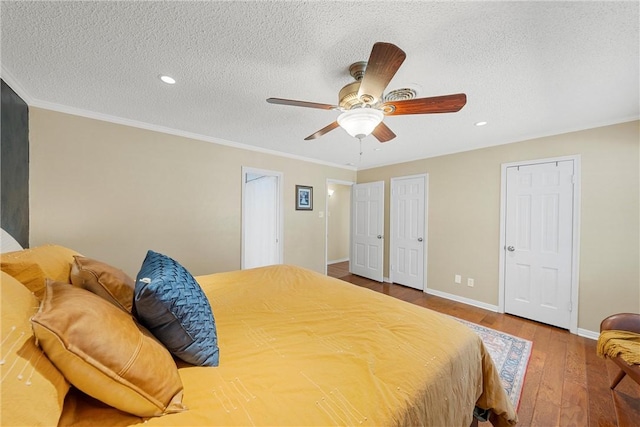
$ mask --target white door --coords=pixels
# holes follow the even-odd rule
[[[563,328],[569,329],[571,321],[572,272],[574,184],[574,161],[565,161],[510,167],[506,170],[505,251],[505,312]]]
[[[390,215],[391,219],[390,270],[390,278],[392,282],[423,290],[424,282],[425,226],[425,187],[426,175],[412,177],[396,178],[391,178],[391,210]]]
[[[353,185],[352,192],[352,247],[350,259],[350,269],[351,273],[372,279],[381,282],[383,281],[383,246],[384,216],[384,181]]]
[[[246,269],[282,263],[282,222],[281,211],[282,201],[280,189],[282,173],[249,168],[243,168],[242,205],[242,249],[241,268]]]

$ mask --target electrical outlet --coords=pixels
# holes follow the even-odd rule
[[[461,284],[461,276],[456,274],[454,278],[454,282],[457,284]]]
[[[467,282],[467,286],[470,287],[474,287],[474,279],[472,278],[468,278]]]

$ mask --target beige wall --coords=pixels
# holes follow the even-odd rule
[[[173,256],[196,275],[240,268],[241,166],[247,166],[284,172],[285,231],[284,262],[325,272],[325,219],[320,217],[328,179],[356,181],[356,173],[349,170],[240,149],[31,107],[30,112],[30,160],[31,246],[55,242],[117,266],[135,276],[148,248]],[[429,172],[428,287],[490,304],[498,305],[498,288],[500,165],[507,162],[579,154],[582,161],[582,188],[579,328],[597,332],[600,320],[610,313],[627,311],[640,312],[639,122],[632,122],[357,172],[358,183],[384,180],[387,193],[393,177]],[[294,189],[296,184],[314,186],[314,211],[294,211]],[[452,284],[454,273],[475,278],[475,288]],[[388,260],[385,256],[385,276],[388,276]],[[387,194],[385,216],[389,217]],[[385,235],[389,235],[387,220]]]
[[[47,243],[57,243],[116,266],[135,277],[147,250],[152,249],[174,257],[195,275],[239,269],[241,252],[241,167],[246,166],[284,172],[284,262],[325,272],[325,219],[318,216],[323,209],[327,179],[356,181],[355,171],[245,150],[32,107],[30,111],[30,169],[31,247]],[[314,211],[295,211],[295,184],[314,186]]]
[[[328,188],[334,190],[333,194],[328,200],[328,239],[327,258],[329,262],[334,261],[341,261],[349,258],[350,226],[350,205],[351,187],[346,185],[338,184],[329,184]]]
[[[358,183],[385,180],[385,217],[389,217],[389,199],[390,178],[421,173],[429,173],[427,284],[429,288],[498,306],[500,177],[502,163],[570,155],[580,155],[582,169],[579,304],[578,328],[598,332],[600,321],[609,314],[620,312],[640,312],[640,235],[639,186],[640,142],[639,121],[570,133],[362,171],[358,171]],[[475,278],[475,288],[453,284],[454,274]],[[385,249],[385,276],[388,276],[388,238]],[[385,235],[389,235],[389,226],[386,220]]]

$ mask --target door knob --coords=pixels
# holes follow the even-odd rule
[[[507,250],[511,252],[515,251],[515,247],[513,246],[509,246],[508,245]]]
[[[424,241],[423,240],[422,236],[421,238],[420,236],[417,240],[420,242]]]
[[[378,240],[379,239],[382,239],[382,235],[377,235]]]

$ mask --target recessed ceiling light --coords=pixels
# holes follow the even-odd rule
[[[488,123],[485,121],[480,121],[475,123],[475,126],[482,127],[480,126],[484,126]]]
[[[176,82],[176,80],[169,76],[165,75],[161,75],[159,78],[164,82],[168,84],[175,84]]]

